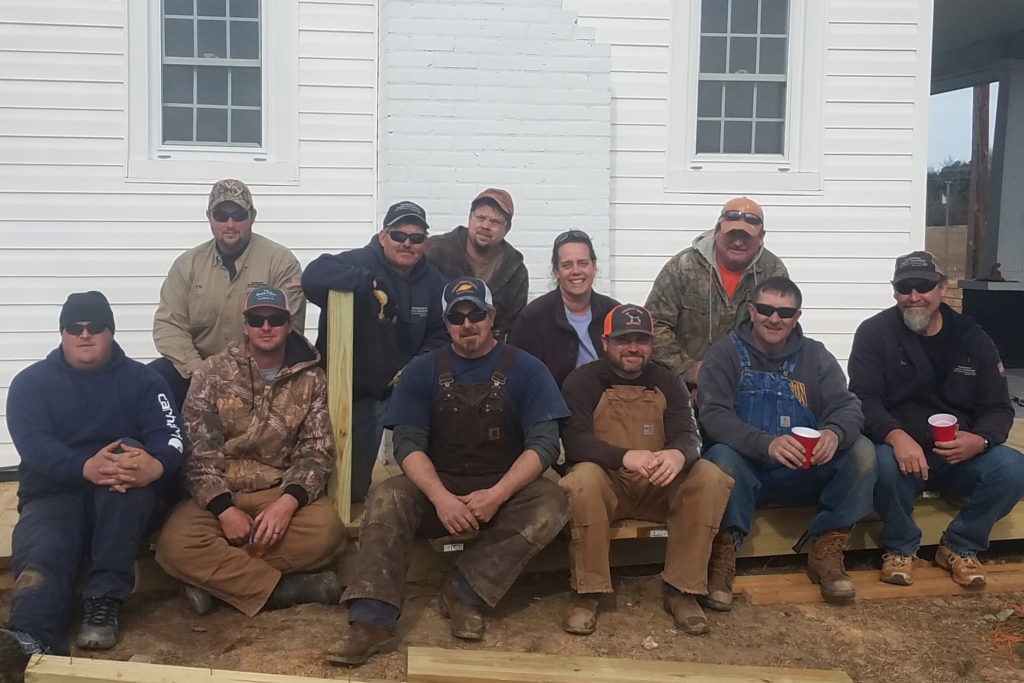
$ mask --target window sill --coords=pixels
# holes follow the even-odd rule
[[[297,164],[293,162],[278,162],[247,160],[149,159],[128,160],[126,182],[205,182],[210,178],[222,178],[231,177],[242,178],[248,183],[294,185],[298,183],[298,171]]]
[[[752,170],[740,171],[734,170],[736,164],[729,164],[729,168],[715,168],[706,166],[701,170],[679,169],[669,169],[665,191],[669,193],[736,193],[741,187],[743,192],[751,194],[777,193],[811,195],[822,195],[821,173],[771,170]]]

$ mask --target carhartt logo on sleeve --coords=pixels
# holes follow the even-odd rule
[[[179,453],[183,453],[183,442],[181,432],[176,419],[172,405],[164,393],[160,393],[157,398],[161,408],[165,415],[165,424],[170,429],[172,434],[168,441],[168,445],[176,449]]]

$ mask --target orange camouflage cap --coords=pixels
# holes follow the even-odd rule
[[[764,229],[764,216],[762,208],[754,201],[746,197],[737,197],[726,202],[721,211],[717,225],[727,232],[733,230],[741,230],[752,236],[758,235]]]

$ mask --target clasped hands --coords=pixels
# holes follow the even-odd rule
[[[623,457],[623,466],[627,469],[646,477],[651,484],[662,487],[668,486],[682,470],[685,464],[685,455],[677,449],[667,449],[656,451],[637,449],[627,450]]]
[[[160,478],[163,473],[163,464],[143,449],[126,445],[119,439],[105,446],[83,464],[83,478],[98,486],[107,486],[112,492],[125,493],[128,489],[145,487]]]

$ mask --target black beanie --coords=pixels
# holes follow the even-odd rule
[[[59,321],[61,331],[65,330],[67,325],[82,321],[87,322],[102,323],[108,326],[112,333],[115,329],[113,313],[106,297],[101,292],[95,291],[73,293],[69,295],[61,310]]]

